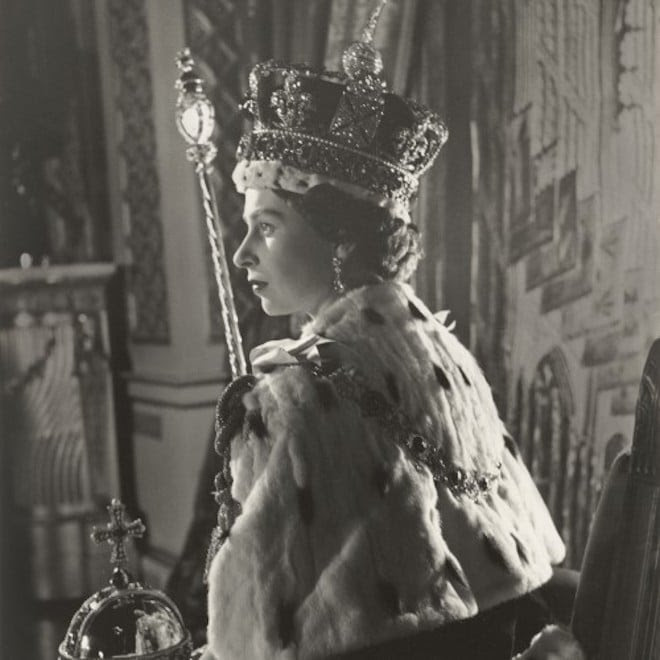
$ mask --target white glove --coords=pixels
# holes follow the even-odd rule
[[[512,660],[586,660],[586,657],[577,641],[567,629],[556,625],[547,626],[533,638],[530,647],[522,653],[515,656]]]
[[[215,658],[208,647],[205,645],[194,650],[191,656],[191,660],[215,660]]]

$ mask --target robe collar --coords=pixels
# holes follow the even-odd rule
[[[268,341],[252,349],[249,356],[253,374],[258,375],[268,373],[279,367],[296,365],[301,363],[310,362],[320,365],[336,341],[314,331],[318,324],[314,320],[303,327],[301,336],[296,339],[288,338]],[[455,322],[447,325],[449,310],[441,310],[434,315],[415,294],[410,286],[405,284],[385,283],[386,284],[370,285],[351,291],[343,298],[334,301],[327,306],[321,314],[322,318],[332,317],[350,300],[354,302],[361,299],[369,299],[375,288],[390,287],[395,287],[403,291],[407,299],[414,304],[428,318],[447,327],[451,331],[455,327]]]

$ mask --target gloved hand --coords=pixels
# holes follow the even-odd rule
[[[532,643],[528,649],[522,653],[515,656],[512,660],[587,660],[578,642],[572,635],[568,629],[556,625],[546,626],[546,627],[532,639]]]
[[[192,652],[190,660],[215,660],[215,658],[209,649],[207,645],[196,649]]]

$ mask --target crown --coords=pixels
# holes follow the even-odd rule
[[[288,65],[272,60],[256,64],[249,76],[249,94],[241,106],[251,120],[251,127],[240,140],[233,178],[240,193],[249,187],[265,187],[303,193],[313,185],[330,182],[349,193],[387,207],[407,220],[410,201],[418,189],[419,178],[431,165],[448,136],[447,128],[435,113],[413,101],[389,92],[382,76],[383,64],[380,54],[373,45],[373,36],[384,2],[380,2],[359,38],[343,52],[340,72],[314,69],[305,65]]]

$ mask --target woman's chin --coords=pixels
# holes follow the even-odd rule
[[[297,310],[290,310],[267,299],[262,297],[261,302],[262,309],[266,315],[274,317],[278,316],[282,316],[289,315],[295,312]]]

